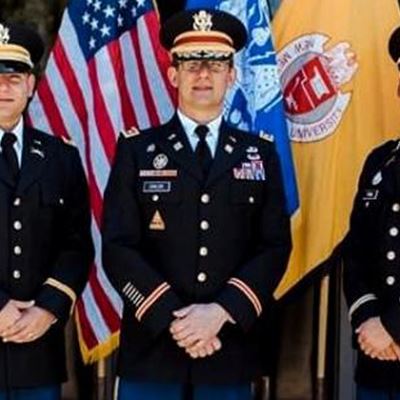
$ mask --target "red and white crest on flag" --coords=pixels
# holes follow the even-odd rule
[[[299,142],[310,142],[323,139],[333,133],[339,125],[351,99],[351,92],[342,92],[342,86],[351,81],[358,68],[355,53],[351,50],[349,42],[341,42],[328,49],[323,48],[330,38],[322,34],[311,34],[302,36],[287,44],[277,55],[278,67],[280,72],[287,115],[290,123],[290,139]]]

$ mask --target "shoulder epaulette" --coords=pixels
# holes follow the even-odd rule
[[[132,127],[127,130],[122,130],[121,133],[125,138],[130,138],[136,136],[140,134],[140,132],[137,127]]]
[[[387,158],[385,158],[384,167],[388,166],[389,165],[399,157],[400,145],[400,140],[396,140],[394,143],[395,145],[396,146],[392,148]]]
[[[396,145],[392,150],[392,152],[398,152],[400,149],[400,141],[399,138],[396,142],[395,140]]]
[[[64,137],[66,136],[61,136],[62,141],[66,144],[71,146],[76,147],[76,145],[72,139],[70,138]]]
[[[264,132],[260,132],[259,137],[264,140],[271,142],[274,142],[274,136],[271,134],[266,133]]]

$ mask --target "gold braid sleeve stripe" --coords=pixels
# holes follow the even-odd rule
[[[170,289],[170,285],[168,283],[164,282],[153,291],[146,299],[137,310],[135,314],[135,318],[136,317],[138,321],[140,321],[145,313],[166,291]]]
[[[227,282],[230,284],[236,287],[245,294],[254,307],[256,311],[257,316],[259,316],[262,312],[262,306],[257,296],[251,288],[245,283],[241,280],[237,278],[232,278]]]
[[[59,281],[53,278],[49,278],[43,283],[53,287],[64,293],[66,295],[71,299],[72,303],[70,311],[70,314],[72,314],[77,298],[76,294],[75,293],[70,287]]]

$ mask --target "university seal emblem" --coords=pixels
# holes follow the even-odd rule
[[[302,36],[289,43],[277,55],[278,67],[280,72],[286,111],[290,124],[290,137],[293,142],[311,142],[321,140],[334,133],[340,123],[351,100],[352,92],[343,90],[344,85],[352,80],[358,68],[356,56],[349,43],[341,42],[328,47],[326,45],[330,38],[323,34],[316,33]]]

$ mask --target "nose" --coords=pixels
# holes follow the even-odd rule
[[[199,76],[203,77],[206,76],[206,77],[210,75],[210,71],[209,66],[207,62],[203,62],[200,67]]]
[[[0,90],[3,91],[7,89],[8,89],[8,83],[6,79],[3,79],[0,75]]]

